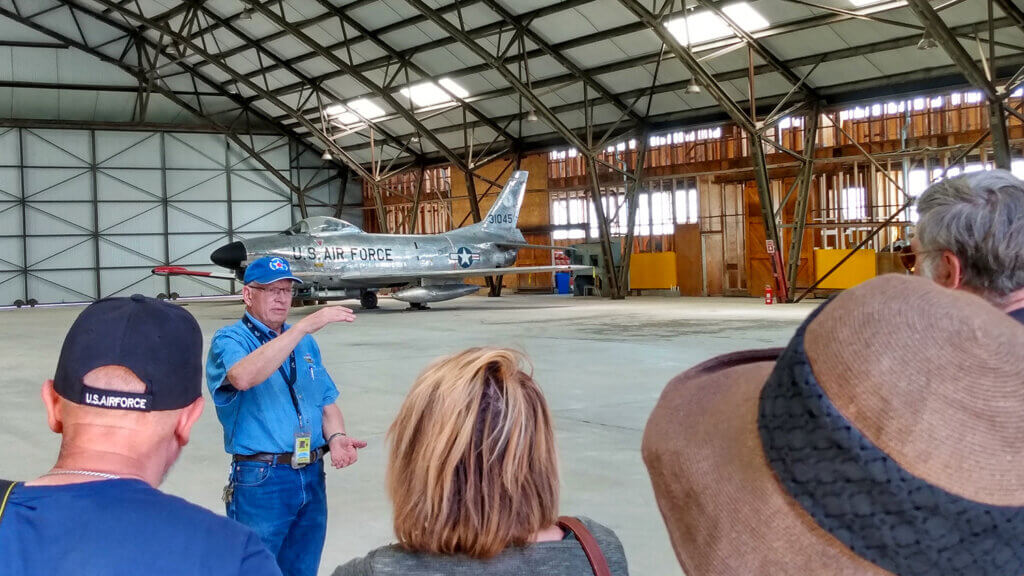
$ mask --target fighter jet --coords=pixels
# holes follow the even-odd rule
[[[526,189],[528,171],[515,171],[501,191],[484,219],[478,223],[437,235],[397,235],[368,233],[341,219],[319,216],[303,219],[279,234],[232,242],[216,249],[211,255],[212,262],[233,272],[231,276],[193,271],[178,267],[155,267],[152,273],[163,275],[192,275],[218,278],[241,279],[248,263],[265,256],[278,256],[289,260],[293,274],[304,281],[296,285],[294,299],[299,300],[337,300],[358,298],[363,309],[377,308],[377,291],[383,288],[395,289],[391,296],[421,310],[429,303],[449,300],[478,292],[480,286],[464,283],[464,278],[547,272],[566,272],[590,270],[587,266],[543,266],[515,267],[518,250],[525,248],[558,249],[562,247],[530,245],[516,226]]]

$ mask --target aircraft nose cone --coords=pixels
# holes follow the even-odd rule
[[[218,248],[211,254],[211,261],[220,266],[230,269],[239,269],[242,263],[246,258],[246,251],[242,242],[235,241]]]

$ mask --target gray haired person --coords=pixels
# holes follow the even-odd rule
[[[1024,182],[1006,170],[992,170],[971,173],[938,182],[927,189],[917,200],[919,216],[915,237],[910,244],[916,256],[915,272],[949,288],[970,291],[986,299],[1018,320],[1024,323]]]

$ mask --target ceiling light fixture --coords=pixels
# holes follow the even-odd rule
[[[322,155],[321,156],[321,160],[325,161],[329,161],[333,160],[333,157],[329,150],[325,148]]]
[[[248,2],[243,2],[244,9],[239,16],[239,19],[244,20],[251,20],[254,12],[254,7]]]
[[[693,76],[689,81],[684,90],[685,94],[697,94],[701,93],[702,89],[700,85]]]
[[[538,116],[537,116],[535,111],[531,109],[528,113],[526,117],[526,121],[531,123],[539,121],[538,120]]]
[[[938,43],[932,36],[927,28],[926,28],[920,41],[918,42],[917,47],[918,50],[929,50],[938,47]]]

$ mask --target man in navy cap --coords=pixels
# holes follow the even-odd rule
[[[206,368],[207,380],[224,432],[225,450],[232,455],[231,473],[223,494],[229,516],[251,527],[261,537],[286,575],[316,576],[326,533],[327,512],[323,460],[328,451],[334,468],[342,468],[356,462],[358,449],[367,445],[346,435],[343,414],[335,403],[340,393],[323,365],[320,350],[311,335],[330,323],[355,321],[351,309],[338,306],[325,307],[290,326],[285,323],[291,303],[293,282],[302,282],[292,274],[287,260],[279,257],[263,257],[252,262],[245,271],[243,293],[246,311],[241,320],[218,331],[212,340]]]
[[[64,574],[237,575],[280,575],[276,562],[255,533],[240,524],[155,489],[177,459],[203,409],[202,386],[202,336],[196,320],[181,307],[136,295],[97,301],[82,311],[65,338],[54,379],[45,382],[41,391],[50,429],[62,436],[57,464],[41,477],[24,484],[0,483],[0,573],[11,576]]]

